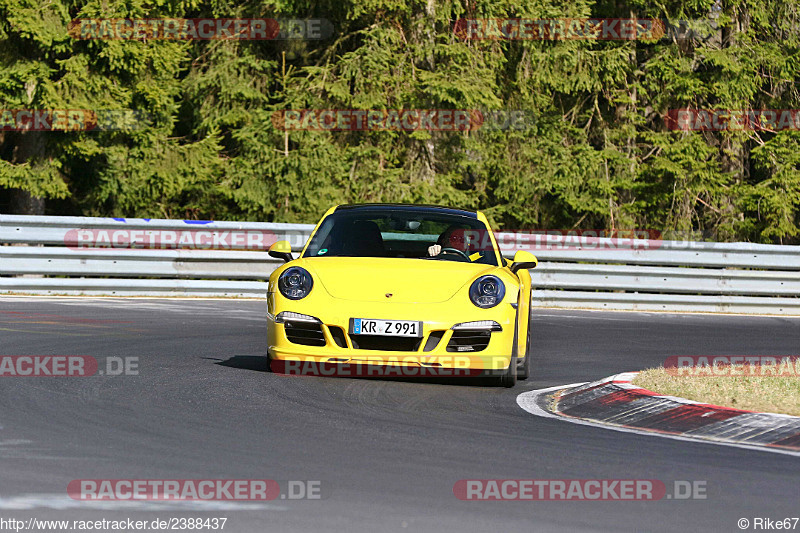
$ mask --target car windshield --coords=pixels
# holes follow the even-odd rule
[[[497,266],[497,257],[486,226],[474,217],[443,212],[417,210],[413,211],[361,209],[347,209],[336,211],[324,219],[302,257],[380,257],[471,262]],[[429,250],[437,244],[437,249]]]

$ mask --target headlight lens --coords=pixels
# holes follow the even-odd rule
[[[310,274],[304,269],[300,267],[290,267],[281,274],[278,280],[278,287],[282,295],[292,300],[298,300],[306,297],[310,292],[313,286],[313,280]]]
[[[471,286],[469,292],[470,299],[475,306],[482,308],[490,308],[499,304],[502,300],[505,294],[505,287],[502,281],[497,276],[488,275],[478,278]]]

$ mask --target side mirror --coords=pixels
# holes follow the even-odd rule
[[[537,258],[531,253],[527,251],[521,250],[515,253],[510,269],[514,273],[521,269],[528,269],[537,267],[538,262]]]
[[[291,247],[289,241],[281,240],[283,241],[278,241],[271,245],[267,253],[272,257],[276,258],[281,259],[285,262],[290,262],[293,258],[291,252]]]

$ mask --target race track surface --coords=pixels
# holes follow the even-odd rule
[[[669,355],[800,355],[800,319],[760,317],[536,310],[533,316],[535,375],[511,389],[440,383],[278,376],[266,370],[264,304],[260,301],[30,298],[0,298],[0,355],[88,355],[104,361],[107,357],[139,357],[139,375],[79,377],[0,377],[0,518],[108,519],[186,516],[228,516],[225,531],[418,531],[451,532],[516,531],[738,531],[737,519],[800,517],[800,458],[776,454],[611,431],[532,416],[517,406],[515,396],[528,390],[597,379],[616,373],[658,366]],[[283,501],[202,512],[148,507],[97,509],[66,499],[66,487],[72,479],[231,479],[320,480],[323,500]],[[452,492],[458,479],[643,479],[705,481],[706,500],[503,502],[460,502]]]

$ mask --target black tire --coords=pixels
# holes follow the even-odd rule
[[[523,360],[522,365],[518,366],[517,371],[517,380],[525,380],[529,378],[531,371],[531,355],[532,357],[531,343],[530,320],[529,322],[527,332],[526,347],[526,351],[525,356]]]
[[[517,324],[518,316],[515,320],[515,330],[513,340],[512,354],[510,362],[508,366],[500,376],[492,378],[490,382],[492,385],[501,387],[510,388],[515,386],[517,379],[517,334],[518,336]]]
[[[516,353],[512,356],[510,363],[508,367],[500,377],[496,378],[496,385],[501,387],[510,388],[514,387],[516,383],[517,379],[517,358]]]

